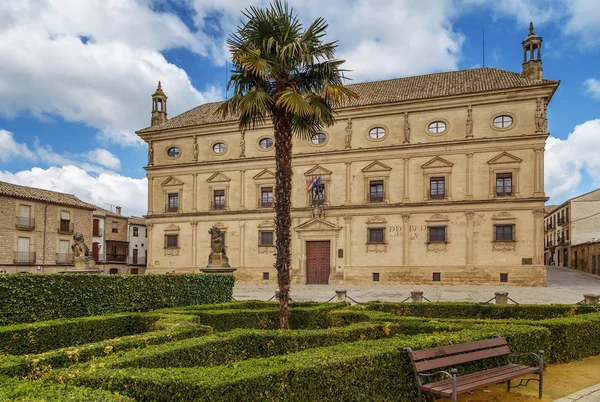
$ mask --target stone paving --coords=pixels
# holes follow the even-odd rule
[[[575,402],[573,401],[582,402],[600,402],[600,383],[582,390],[575,393],[559,399],[558,399],[553,402]]]
[[[584,294],[600,294],[600,277],[561,267],[547,267],[547,273],[548,285],[544,287],[513,287],[500,285],[496,286],[485,286],[397,285],[378,285],[374,284],[356,285],[293,285],[291,289],[291,296],[294,301],[316,301],[323,302],[328,300],[335,295],[335,290],[347,290],[347,295],[358,302],[375,301],[402,301],[410,296],[411,291],[419,290],[424,292],[424,297],[432,301],[450,301],[483,302],[493,298],[496,291],[505,291],[509,293],[509,297],[520,304],[547,304],[554,303],[573,304],[582,301]],[[267,300],[275,295],[276,285],[248,284],[236,284],[234,288],[234,299],[239,300]]]

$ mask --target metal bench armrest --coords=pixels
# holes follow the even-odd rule
[[[509,357],[514,357],[531,356],[535,358],[538,362],[539,366],[543,368],[543,359],[544,351],[540,350],[539,354],[531,352],[524,353],[520,354],[509,354]]]

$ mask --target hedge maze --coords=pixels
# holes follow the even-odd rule
[[[278,331],[279,312],[277,303],[252,301],[170,308],[149,312],[120,313],[93,317],[61,319],[0,327],[0,401],[341,401],[414,401],[417,397],[412,368],[402,350],[406,347],[420,349],[485,339],[497,334],[506,337],[512,352],[520,353],[545,349],[548,363],[567,362],[600,353],[597,335],[600,331],[600,311],[591,305],[503,306],[462,303],[370,303],[352,307],[342,303],[291,303],[290,331]],[[483,368],[479,363],[458,368],[461,374]],[[482,363],[488,366],[498,363],[492,360]]]

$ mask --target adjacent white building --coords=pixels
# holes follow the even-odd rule
[[[128,217],[128,232],[129,254],[127,263],[129,267],[129,273],[135,274],[136,273],[145,273],[147,254],[147,232],[145,219],[140,217]]]

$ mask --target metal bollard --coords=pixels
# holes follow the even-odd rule
[[[508,292],[495,292],[495,300],[496,304],[508,304]]]
[[[423,302],[423,292],[421,291],[413,291],[412,290],[411,295],[412,302]]]
[[[347,292],[346,290],[335,290],[336,296],[338,301],[344,301],[346,300]]]

